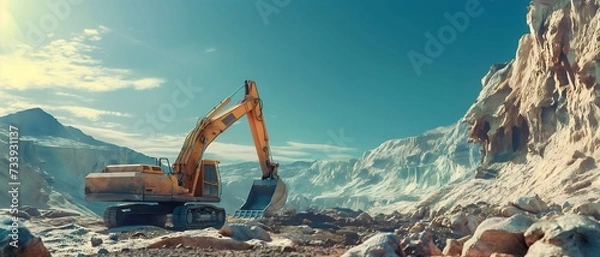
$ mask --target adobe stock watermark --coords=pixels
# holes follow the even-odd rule
[[[455,42],[458,37],[458,34],[466,31],[470,24],[472,18],[478,17],[482,15],[485,9],[481,6],[480,0],[466,0],[464,10],[451,14],[447,12],[443,15],[448,22],[439,28],[436,34],[434,34],[428,31],[424,34],[426,42],[422,53],[411,49],[407,54],[409,60],[414,69],[418,77],[422,74],[422,68],[425,64],[430,65],[434,62],[434,59],[439,58],[444,52],[447,46]]]
[[[155,137],[158,131],[164,130],[167,125],[175,120],[177,116],[178,110],[185,108],[203,91],[203,87],[194,87],[192,84],[192,80],[189,76],[185,83],[179,79],[174,80],[176,87],[167,98],[165,102],[160,103],[153,112],[147,113],[134,124],[134,131],[139,131],[144,133],[149,136]]]
[[[279,14],[283,8],[289,5],[292,1],[293,0],[256,0],[255,5],[259,15],[263,21],[264,24],[267,25],[269,24],[269,16],[273,14]]]
[[[37,47],[45,43],[49,40],[49,34],[54,33],[59,27],[60,23],[65,22],[68,20],[72,13],[73,8],[82,4],[85,0],[47,0],[45,2],[46,12],[44,13],[36,19],[25,22],[24,27],[23,24],[17,24],[18,32],[25,37],[26,42],[20,42],[15,39],[10,43],[14,45],[26,43],[28,45]]]
[[[9,175],[8,184],[8,193],[10,201],[9,211],[12,216],[12,221],[6,230],[9,231],[8,239],[10,237],[8,244],[15,248],[19,248],[19,220],[18,216],[19,212],[19,189],[20,185],[19,162],[20,155],[19,148],[20,135],[19,134],[19,128],[10,124],[8,127],[8,171]]]

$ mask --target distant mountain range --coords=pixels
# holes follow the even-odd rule
[[[365,153],[358,160],[336,161],[323,160],[312,162],[296,162],[280,166],[280,173],[288,186],[290,194],[288,204],[293,207],[304,208],[313,205],[324,207],[340,206],[366,210],[404,201],[413,202],[422,195],[445,185],[473,177],[479,161],[479,152],[476,147],[466,143],[466,125],[458,123],[452,126],[444,127],[429,131],[420,136],[386,141],[378,147]],[[87,208],[99,215],[109,203],[93,203],[84,201],[84,177],[91,172],[97,172],[108,164],[131,163],[154,163],[151,157],[127,148],[97,140],[76,128],[63,125],[51,115],[38,107],[0,117],[0,154],[7,157],[7,124],[18,126],[21,139],[20,145],[22,190],[29,192],[21,198],[21,203],[41,207],[78,208],[85,212]],[[230,212],[241,206],[249,191],[252,181],[247,178],[260,178],[259,165],[255,161],[221,166],[221,170],[224,187],[222,205]],[[8,194],[0,194],[0,201],[9,202]],[[0,190],[8,191],[8,184],[2,183]],[[6,158],[2,158],[1,165],[8,165]],[[1,173],[4,182],[8,180],[7,174]]]

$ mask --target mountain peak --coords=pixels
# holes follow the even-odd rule
[[[32,108],[13,113],[2,117],[0,117],[0,123],[2,123],[15,126],[19,128],[20,135],[25,136],[50,136],[66,138],[70,138],[70,134],[64,126],[53,116],[41,108]]]

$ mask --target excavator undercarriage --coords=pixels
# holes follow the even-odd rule
[[[147,225],[161,227],[166,227],[167,215],[172,215],[172,229],[176,230],[199,229],[210,227],[220,228],[224,225],[226,218],[225,210],[211,205],[199,204],[175,205],[153,204],[124,204],[108,207],[105,211],[103,217],[105,225],[109,228],[136,225]]]

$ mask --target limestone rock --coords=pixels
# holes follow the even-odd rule
[[[568,256],[573,257],[596,256],[600,251],[600,224],[589,217],[571,214],[558,217],[552,220],[540,221],[532,225],[524,234],[526,243],[530,246],[526,256],[529,257],[555,256]]]
[[[533,196],[535,197],[520,197],[513,202],[512,204],[518,208],[535,214],[546,211],[549,209],[548,205],[537,195]]]
[[[531,219],[523,215],[516,215],[509,218],[490,218],[484,221],[480,224],[472,238],[465,242],[462,253],[463,256],[488,256],[495,252],[502,253],[508,253],[520,256],[524,255],[527,251],[527,247],[523,235],[533,222]]]
[[[443,255],[448,256],[459,256],[461,255],[463,246],[465,242],[469,240],[469,239],[473,236],[469,235],[459,239],[447,239],[445,248],[443,250]]]
[[[379,233],[370,238],[361,244],[352,248],[342,255],[342,257],[379,257],[396,256],[405,257],[404,253],[401,249],[397,236],[391,233]]]
[[[578,205],[574,208],[574,212],[577,214],[591,216],[595,218],[596,220],[600,220],[600,202],[590,202],[586,203],[583,203],[579,205]]]
[[[244,242],[237,241],[230,239],[221,239],[210,237],[197,237],[182,236],[176,237],[166,238],[154,243],[149,245],[147,248],[151,249],[154,248],[161,248],[166,247],[170,248],[181,247],[190,247],[206,249],[211,248],[217,250],[247,250],[252,248],[252,245]]]
[[[257,239],[265,241],[272,241],[270,234],[265,230],[259,226],[255,224],[249,223],[244,224],[236,224],[224,225],[218,232],[222,235],[227,236],[240,241],[245,241],[253,239]]]

